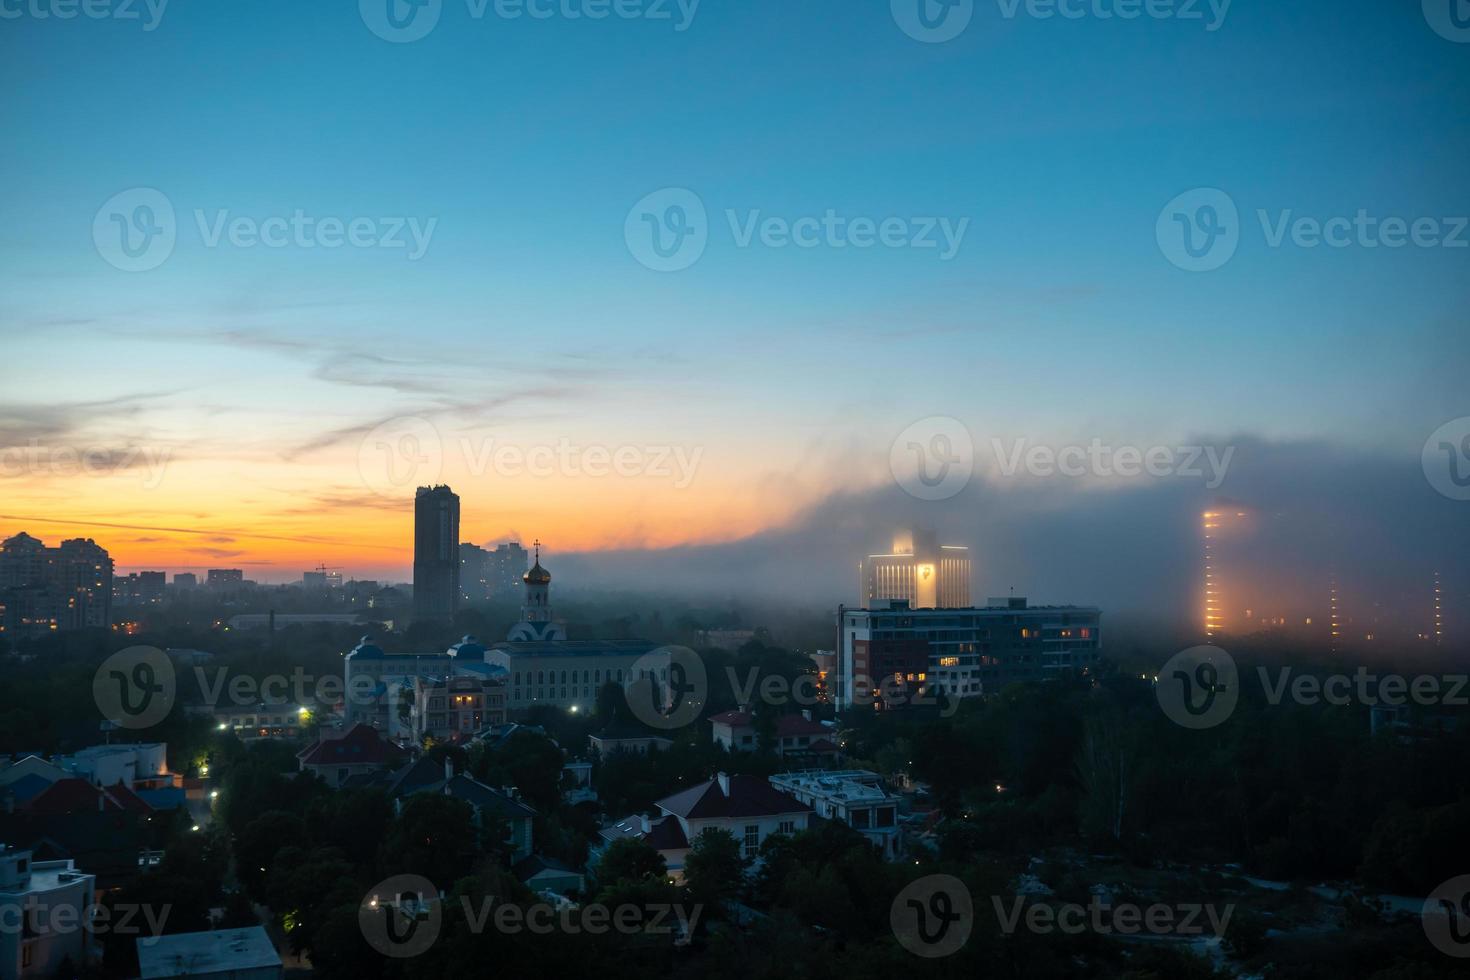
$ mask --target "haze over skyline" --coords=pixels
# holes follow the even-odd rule
[[[408,578],[412,482],[445,481],[463,496],[465,541],[542,537],[597,579],[597,560],[639,551],[713,590],[739,580],[841,600],[851,592],[846,558],[881,544],[893,524],[918,516],[980,548],[977,582],[1002,563],[1075,600],[1145,602],[1194,544],[1189,516],[1219,495],[1300,514],[1328,495],[1342,526],[1397,531],[1358,548],[1407,589],[1423,564],[1464,554],[1464,506],[1435,493],[1419,466],[1426,439],[1465,408],[1467,250],[1450,242],[1470,200],[1463,178],[1470,49],[1431,30],[1418,4],[1230,4],[1222,21],[1038,18],[979,3],[969,28],[947,44],[921,44],[898,27],[886,3],[700,3],[682,31],[678,19],[505,19],[447,2],[437,28],[414,43],[388,43],[367,27],[356,6],[170,4],[152,31],[132,22],[22,18],[4,24],[8,83],[7,128],[27,134],[0,156],[0,330],[6,353],[0,444],[0,533],[97,537],[126,569],[240,566],[264,581],[287,581],[322,561],[364,578]],[[1222,479],[1005,476],[991,440],[1010,446],[1238,447]],[[890,452],[906,426],[938,416],[968,428],[979,473],[963,493],[940,503],[917,502],[894,486]],[[1156,227],[1171,200],[1196,188],[1220,188],[1239,210],[1238,250],[1214,271],[1187,273],[1162,250]],[[624,233],[642,198],[686,187],[706,210],[708,247],[687,269],[648,269]],[[110,199],[138,188],[155,188],[174,210],[176,243],[156,269],[124,272],[93,238]],[[936,248],[781,245],[754,229],[765,219],[823,221],[830,212],[846,222],[902,217],[911,233],[932,221]],[[1299,245],[1283,221],[1351,219],[1435,219],[1446,241],[1435,247]],[[250,244],[227,230],[232,220],[292,222],[298,212],[313,223],[369,219],[380,237],[397,221],[403,247]],[[496,448],[637,450],[632,475],[506,473]],[[429,468],[401,486],[375,467],[420,428],[430,426]],[[1070,547],[1113,556],[1088,563],[1043,547],[1065,526]],[[64,453],[90,450],[103,472],[79,479]],[[1141,570],[1126,592],[1106,577],[1131,563]],[[1164,536],[1161,551],[1123,547]]]

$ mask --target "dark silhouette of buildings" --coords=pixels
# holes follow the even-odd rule
[[[460,595],[460,556],[459,547],[460,499],[448,486],[418,487],[415,499],[414,564],[414,615],[416,620],[450,621],[456,612]]]

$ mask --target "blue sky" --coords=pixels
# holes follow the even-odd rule
[[[464,0],[444,0],[439,24],[423,40],[394,45],[371,33],[353,2],[170,3],[151,32],[138,21],[42,18],[8,0],[1,23],[4,149],[0,157],[0,336],[23,371],[7,370],[5,403],[62,405],[123,398],[139,431],[240,466],[446,398],[494,402],[494,421],[603,439],[701,439],[730,494],[810,460],[883,459],[895,433],[918,417],[953,415],[983,438],[1166,440],[1233,434],[1319,439],[1409,459],[1438,424],[1463,414],[1468,248],[1269,248],[1255,213],[1448,219],[1469,214],[1470,46],[1438,35],[1417,2],[1234,2],[1215,31],[1204,20],[1100,18],[1117,0],[1097,0],[1080,19],[1005,16],[999,0],[977,0],[969,28],[949,43],[923,44],[899,30],[887,1],[703,0],[685,31],[669,20],[473,19]],[[424,258],[409,262],[401,249],[204,248],[193,212],[236,216],[411,217],[437,221]],[[924,249],[737,248],[725,211],[742,215],[968,219],[961,250],[949,262]],[[92,218],[109,197],[137,186],[162,190],[178,213],[178,245],[160,268],[131,274],[109,266],[93,245]],[[663,274],[642,267],[624,243],[624,218],[643,195],[669,187],[692,189],[708,209],[710,245],[692,268]],[[1200,186],[1226,190],[1242,216],[1238,253],[1218,271],[1190,274],[1163,257],[1154,225],[1167,201]],[[64,423],[79,431],[118,422],[116,414],[77,408]],[[293,457],[308,480],[322,476],[309,452]]]

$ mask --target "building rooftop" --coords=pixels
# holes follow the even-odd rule
[[[319,741],[300,752],[297,757],[306,765],[390,765],[407,757],[404,751],[386,740],[374,729],[364,724],[357,724],[350,731],[335,737],[324,735]]]
[[[189,933],[137,939],[137,948],[141,980],[220,973],[280,967],[282,962],[264,928],[256,926],[238,929]]]
[[[893,797],[883,786],[881,777],[875,773],[858,770],[841,771],[807,771],[774,775],[770,777],[770,782],[778,788],[839,800],[864,800],[879,801]]]
[[[810,807],[772,787],[766,779],[752,775],[733,775],[726,777],[711,780],[657,801],[657,807],[687,820],[729,817],[741,817],[810,812]]]

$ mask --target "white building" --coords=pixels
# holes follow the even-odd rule
[[[808,770],[771,776],[769,780],[772,786],[810,807],[821,818],[842,823],[857,831],[870,841],[886,860],[896,860],[902,853],[902,837],[898,819],[898,799],[887,791],[882,777],[876,773],[859,770],[834,771]]]
[[[67,958],[79,970],[86,964],[95,889],[95,875],[77,872],[71,860],[32,862],[32,851],[0,845],[0,980],[54,976]]]
[[[167,767],[166,742],[90,746],[68,756],[57,756],[53,762],[72,776],[85,779],[94,786],[114,786],[120,782],[129,788],[171,782],[172,776]]]
[[[913,528],[896,534],[891,553],[870,555],[860,564],[860,604],[865,607],[882,600],[905,600],[914,608],[959,608],[970,606],[971,563],[967,546],[939,545],[933,532]]]
[[[759,776],[719,774],[716,778],[655,802],[662,815],[655,817],[636,815],[616,822],[600,831],[604,847],[619,839],[632,838],[646,841],[663,855],[671,878],[682,881],[684,862],[695,838],[708,829],[719,829],[732,834],[747,860],[756,858],[764,841],[774,834],[791,835],[807,829],[812,808],[775,788]]]
[[[137,940],[140,980],[182,977],[215,978],[219,980],[280,980],[283,976],[282,962],[263,926],[236,929],[176,934]]]

